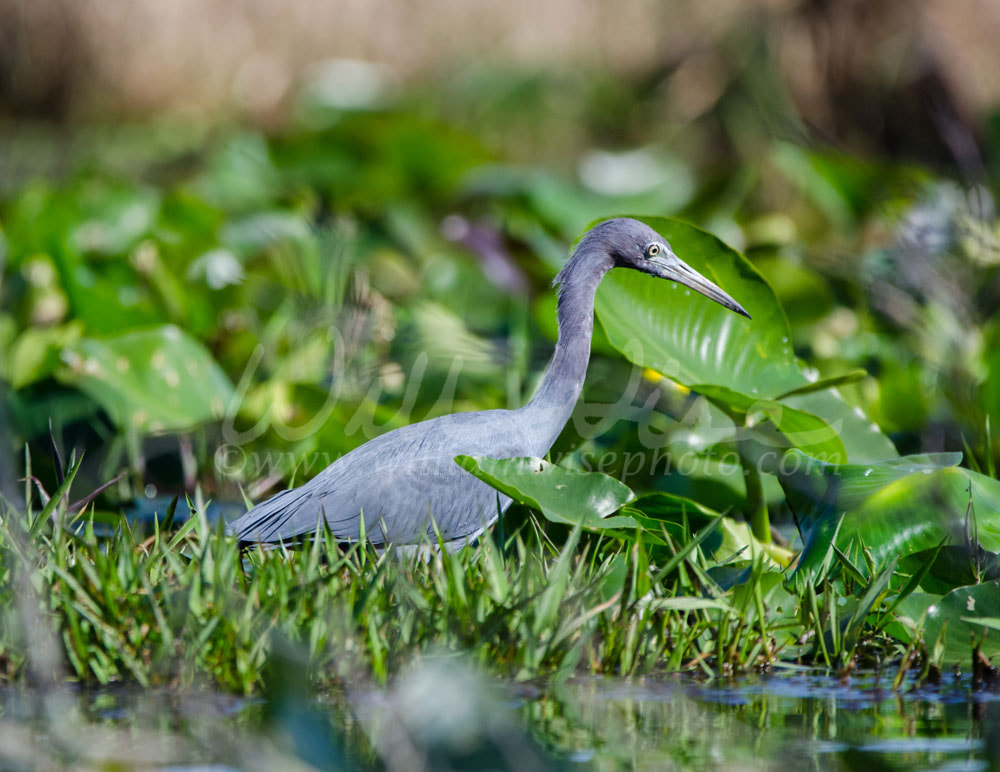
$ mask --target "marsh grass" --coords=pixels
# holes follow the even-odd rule
[[[25,510],[5,506],[0,533],[0,591],[4,616],[0,653],[5,678],[104,684],[118,681],[186,687],[208,683],[247,694],[264,687],[274,647],[289,645],[304,658],[312,681],[320,687],[388,681],[426,653],[460,652],[492,674],[517,680],[541,679],[558,682],[575,673],[630,675],[686,670],[713,676],[769,667],[779,662],[806,662],[846,672],[859,661],[876,664],[904,653],[904,667],[921,665],[922,644],[896,642],[884,629],[896,598],[920,578],[898,576],[894,566],[858,568],[846,554],[832,551],[820,574],[790,582],[761,554],[719,565],[701,549],[709,529],[692,533],[686,522],[679,538],[668,533],[619,537],[554,526],[526,510],[504,521],[511,535],[489,534],[471,547],[454,553],[429,543],[420,551],[377,550],[366,542],[340,546],[321,532],[296,548],[244,549],[200,514],[174,528],[175,504],[146,532],[122,519],[108,536],[99,535],[92,509],[71,513],[68,494],[80,462],[71,462],[58,491],[36,502],[27,488]]]

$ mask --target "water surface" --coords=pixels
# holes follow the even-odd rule
[[[947,674],[940,685],[892,689],[892,674],[861,674],[845,680],[814,671],[794,669],[724,680],[697,680],[687,677],[630,679],[576,678],[561,684],[498,684],[451,658],[417,667],[387,689],[349,687],[316,697],[294,682],[283,683],[267,698],[246,698],[209,692],[115,687],[93,690],[63,688],[52,692],[10,688],[0,692],[0,765],[3,769],[86,768],[221,770],[294,769],[570,769],[900,769],[977,770],[1000,769],[1000,689],[975,687],[967,675]]]

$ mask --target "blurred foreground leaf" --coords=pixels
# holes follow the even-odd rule
[[[836,465],[821,462],[793,450],[783,460],[779,478],[790,506],[797,515],[805,546],[798,565],[799,570],[816,568],[821,564],[835,535],[838,546],[846,551],[851,544],[864,546],[877,564],[891,558],[933,548],[945,537],[958,546],[966,542],[967,518],[973,522],[980,546],[994,552],[1000,549],[1000,482],[955,465],[962,459],[958,453],[909,456],[876,464]]]

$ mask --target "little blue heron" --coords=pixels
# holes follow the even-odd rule
[[[362,532],[375,544],[414,544],[434,535],[435,526],[445,541],[454,546],[475,538],[510,504],[510,500],[457,466],[453,459],[460,454],[504,458],[546,455],[571,415],[583,385],[589,360],[596,290],[604,275],[614,267],[628,268],[685,285],[749,319],[749,314],[733,298],[678,258],[661,235],[640,221],[619,217],[598,224],[585,235],[553,283],[558,285],[558,338],[553,357],[531,402],[517,410],[492,410],[452,414],[405,426],[376,437],[340,458],[303,486],[282,492],[256,506],[228,526],[244,542],[279,542],[315,532],[321,516],[337,540],[356,541]]]

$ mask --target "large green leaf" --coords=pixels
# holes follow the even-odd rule
[[[966,521],[971,505],[979,543],[988,550],[997,551],[1000,546],[1000,482],[955,465],[961,460],[960,454],[942,454],[904,457],[877,464],[828,465],[794,450],[783,458],[778,476],[790,505],[797,516],[805,544],[798,569],[810,569],[822,562],[835,535],[839,547],[864,544],[877,563],[935,547],[944,537],[959,545],[966,543]]]
[[[1000,579],[979,584],[955,588],[943,596],[931,595],[919,592],[913,593],[901,602],[895,612],[896,617],[903,619],[908,630],[913,630],[923,618],[922,636],[925,645],[932,649],[943,631],[944,656],[945,665],[956,663],[971,666],[972,641],[978,642],[985,632],[981,650],[988,658],[1000,654],[1000,632],[995,625],[995,621],[1000,615]],[[899,632],[890,625],[889,632],[895,634]]]
[[[205,421],[221,418],[233,395],[233,388],[228,378],[201,344],[172,324],[104,338],[84,338],[65,348],[62,355],[64,365],[58,373],[61,380],[84,391],[102,406],[119,426],[151,432],[186,429]]]
[[[896,455],[893,444],[831,389],[845,378],[831,379],[826,391],[810,391],[814,382],[801,371],[791,348],[789,324],[776,295],[758,271],[741,255],[715,237],[691,225],[671,219],[637,217],[665,236],[678,256],[736,298],[753,317],[750,321],[679,285],[627,270],[611,271],[597,293],[596,312],[611,344],[633,362],[653,369],[708,397],[727,410],[745,411],[747,403],[774,399],[823,420],[835,429],[851,460],[890,458]],[[824,452],[836,452],[836,443],[823,447]]]
[[[458,456],[455,461],[464,469],[516,501],[539,511],[550,521],[570,525],[581,525],[590,529],[633,528],[638,524],[633,518],[625,516],[608,517],[634,498],[632,491],[624,484],[604,474],[566,469],[538,458],[495,459],[487,457]]]
[[[701,384],[723,386],[757,398],[776,398],[809,382],[795,364],[787,318],[769,285],[747,260],[710,234],[674,219],[638,218],[663,235],[679,257],[738,300],[752,316],[752,320],[733,313],[678,284],[659,280],[634,271],[614,270],[603,281],[597,295],[596,312],[612,344],[632,360],[649,366],[692,389]]]

